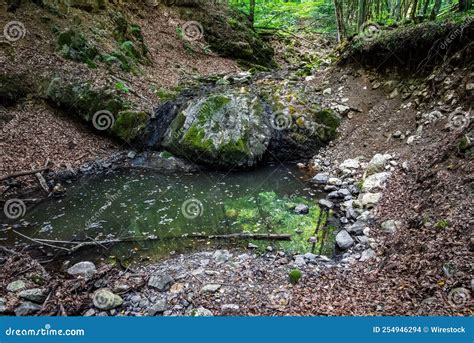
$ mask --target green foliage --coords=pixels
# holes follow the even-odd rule
[[[298,282],[301,278],[303,274],[302,273],[299,269],[294,269],[290,271],[288,275],[289,275],[290,282],[294,284],[298,283]]]
[[[76,31],[71,29],[66,31],[59,34],[58,39],[58,44],[60,48],[61,52],[64,57],[75,61],[87,63],[89,65],[93,66],[93,61],[98,54],[97,49],[89,42],[87,40],[83,33]]]
[[[130,91],[126,84],[125,84],[122,82],[117,82],[115,85],[116,90],[120,91],[124,93],[129,93]]]
[[[335,29],[334,14],[332,1],[326,0],[293,1],[283,0],[274,0],[270,1],[257,1],[255,12],[255,28],[274,28],[286,31],[293,31],[304,25],[308,31],[332,31]],[[234,1],[230,1],[232,5],[245,13],[249,13],[249,1]]]
[[[440,220],[433,226],[437,229],[445,229],[449,227],[449,222],[447,220],[443,219],[441,220]]]

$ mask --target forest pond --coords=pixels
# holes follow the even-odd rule
[[[263,251],[270,245],[274,249],[303,253],[311,250],[309,239],[314,233],[319,214],[317,201],[322,195],[315,192],[305,180],[304,174],[293,166],[265,166],[253,171],[237,172],[209,172],[197,174],[166,175],[136,170],[86,178],[69,186],[65,197],[46,201],[27,211],[22,221],[30,224],[20,229],[23,234],[36,238],[59,241],[81,241],[117,239],[125,239],[127,241],[103,248],[86,249],[80,252],[80,257],[92,259],[105,258],[119,259],[122,263],[147,259],[155,260],[212,245],[222,247],[231,244],[245,247],[250,243],[255,244],[255,249]],[[233,233],[260,233],[291,234],[291,241],[218,240],[206,239],[211,235],[225,235]],[[322,251],[330,254],[334,245],[330,234]],[[310,209],[308,214],[298,214],[295,210],[296,205],[306,205]],[[9,243],[25,239],[11,232],[9,236]]]

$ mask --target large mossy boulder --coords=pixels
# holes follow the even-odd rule
[[[123,141],[132,142],[141,134],[147,123],[149,118],[148,114],[142,111],[136,111],[132,110],[132,104],[125,100],[115,89],[106,87],[100,88],[93,87],[90,83],[84,82],[67,80],[62,78],[57,77],[47,82],[47,86],[45,90],[45,97],[52,103],[63,110],[67,114],[71,114],[92,125],[96,130],[105,132]]]
[[[271,130],[266,121],[266,115],[263,104],[257,97],[246,94],[228,92],[214,94],[198,98],[191,101],[179,112],[167,131],[163,140],[162,145],[177,155],[184,157],[194,162],[209,164],[226,168],[241,167],[248,167],[256,165],[266,151],[271,138]]]
[[[308,108],[302,113],[286,109],[282,110],[273,102],[256,90],[242,87],[222,89],[203,95],[196,96],[185,101],[168,102],[156,111],[146,130],[145,141],[149,142],[148,147],[152,149],[163,148],[195,163],[205,164],[226,169],[253,167],[263,160],[294,161],[313,156],[316,151],[335,137],[341,119],[330,110]]]

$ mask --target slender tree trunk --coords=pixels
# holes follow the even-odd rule
[[[344,22],[343,8],[342,1],[344,0],[333,0],[334,2],[335,11],[336,19],[338,34],[338,41],[340,42],[346,38],[346,34]]]
[[[255,17],[255,0],[250,0],[249,18],[250,23],[251,21],[252,26],[254,25]]]
[[[367,0],[359,0],[358,11],[358,29],[360,29],[364,23],[367,15]]]

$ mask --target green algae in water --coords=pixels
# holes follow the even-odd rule
[[[166,175],[142,171],[129,171],[85,179],[68,187],[66,197],[59,199],[52,199],[28,210],[24,218],[32,227],[22,228],[22,233],[32,237],[55,240],[83,240],[133,237],[158,238],[151,241],[134,241],[117,244],[107,249],[85,249],[73,258],[84,259],[110,258],[124,265],[146,259],[154,260],[169,257],[173,252],[184,253],[203,248],[216,248],[247,247],[249,240],[224,240],[190,239],[194,235],[222,235],[245,232],[262,233],[285,233],[291,235],[292,241],[254,241],[263,252],[269,244],[278,249],[302,253],[310,251],[311,246],[308,240],[314,233],[319,213],[317,201],[323,195],[313,194],[311,188],[300,179],[304,174],[292,166],[268,166],[251,171],[228,173],[211,172],[199,174],[176,174]],[[189,199],[199,199],[201,212],[191,219],[183,215],[182,206]],[[294,207],[298,204],[306,204],[309,208],[309,215],[294,214]],[[12,244],[20,238],[12,234],[8,238],[7,244]],[[332,248],[334,244],[328,239],[324,250]]]
[[[280,241],[272,242],[274,248],[284,250],[288,252],[298,253],[310,251],[311,245],[309,242],[310,237],[314,236],[315,231],[321,211],[315,200],[304,196],[280,196],[275,192],[261,192],[255,196],[249,195],[233,200],[226,201],[224,205],[226,218],[231,224],[240,228],[242,232],[255,233],[292,234],[291,241]],[[331,231],[327,236],[322,251],[326,254],[331,254],[333,249],[334,236]],[[299,204],[307,205],[309,209],[309,213],[304,215],[295,213],[294,208]],[[251,241],[262,251],[268,246],[269,242],[265,241]],[[323,230],[319,230],[318,237],[318,242],[322,241]],[[319,252],[321,247],[319,243],[314,251]],[[325,223],[325,218],[323,217],[321,223],[321,228]]]

